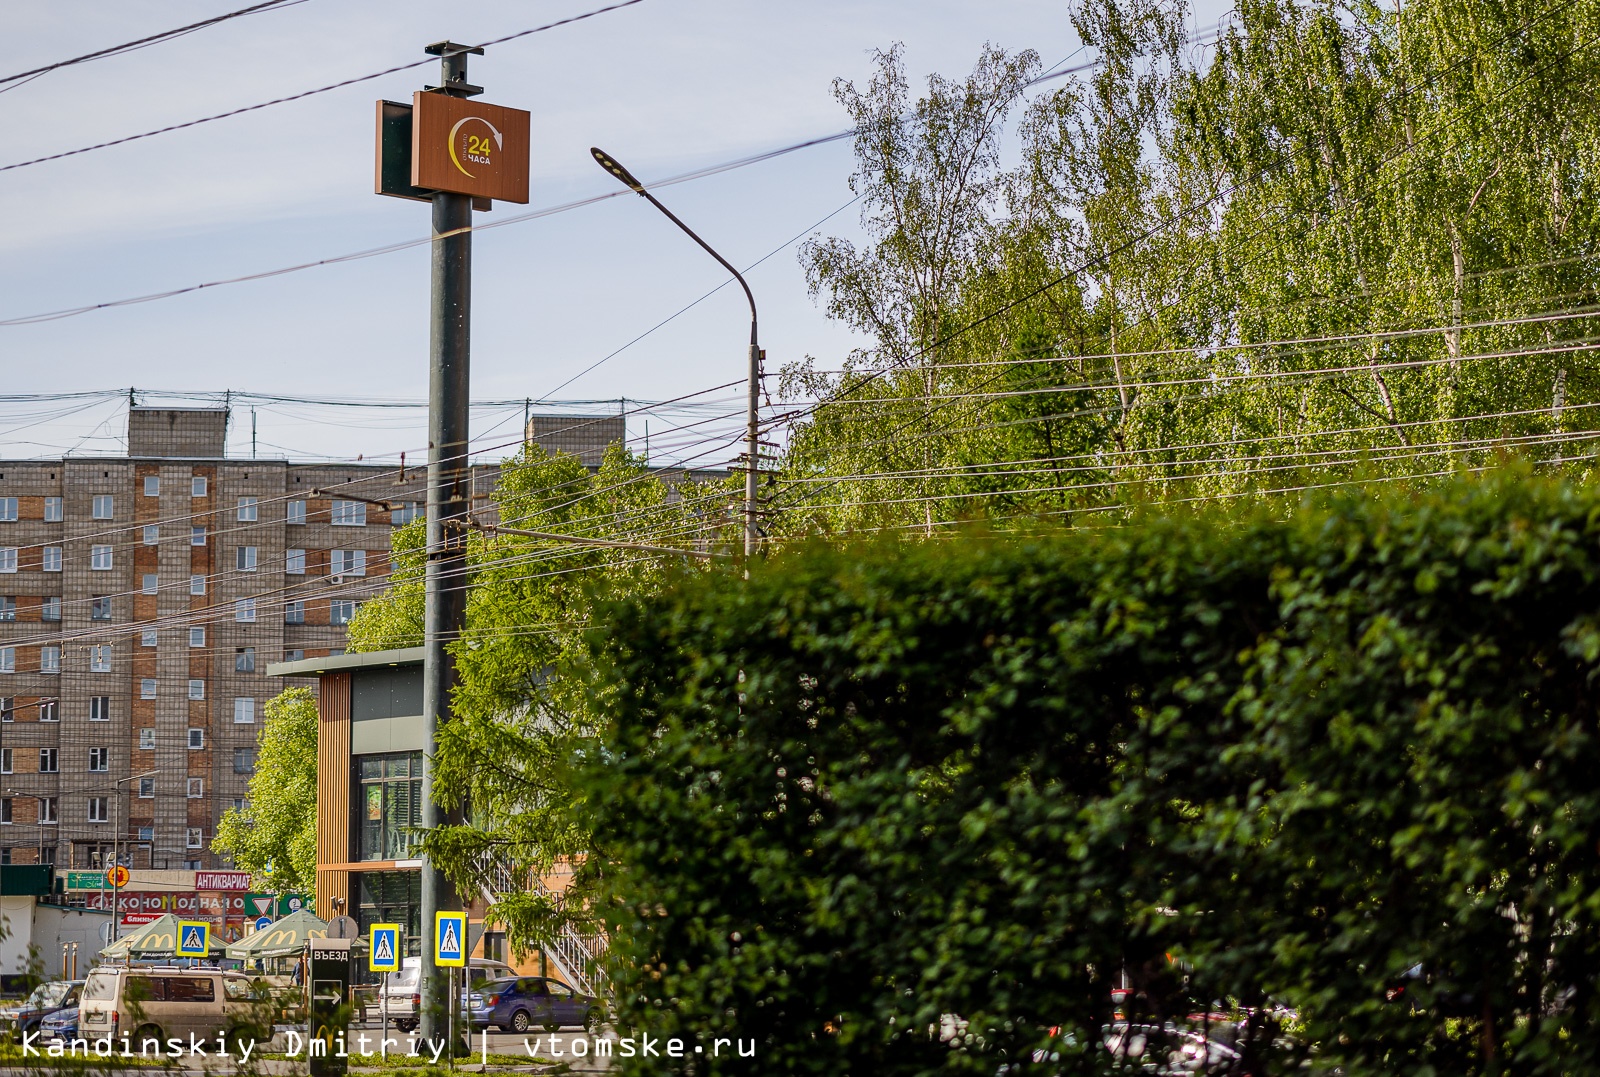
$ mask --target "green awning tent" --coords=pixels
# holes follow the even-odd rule
[[[328,937],[328,924],[306,909],[302,909],[249,934],[226,946],[224,951],[226,958],[244,961],[299,955],[303,953],[307,940]]]
[[[122,961],[132,958],[157,957],[174,957],[177,946],[180,919],[175,914],[168,913],[145,925],[136,928],[101,950],[98,955],[104,960]],[[213,933],[211,940],[211,954],[215,954],[219,948],[219,941]]]

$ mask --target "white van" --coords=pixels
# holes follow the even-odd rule
[[[79,1037],[91,1040],[129,1036],[136,1054],[148,1038],[163,1041],[170,1037],[211,1039],[223,1035],[234,1041],[270,1038],[272,1022],[270,998],[244,975],[215,969],[166,967],[102,967],[89,971],[79,1003]]]
[[[421,958],[414,956],[403,958],[401,970],[385,976],[382,994],[387,1001],[387,1017],[403,1032],[415,1031],[418,1022]],[[466,996],[488,981],[517,975],[508,965],[495,960],[471,958],[468,966],[469,984],[463,998],[463,1015],[467,1012],[468,1000]],[[376,1016],[369,1009],[368,1017]]]

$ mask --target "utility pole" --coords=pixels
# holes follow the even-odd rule
[[[468,477],[472,195],[437,190],[432,196],[431,323],[429,385],[429,449],[426,502],[425,635],[423,698],[425,741],[422,782],[422,824],[425,832],[460,822],[459,811],[446,812],[435,802],[434,765],[438,727],[450,720],[455,671],[447,646],[459,637],[465,625],[467,586],[465,547],[467,515],[470,507]],[[461,898],[429,856],[421,867],[420,1036],[426,1041],[443,1042],[449,1034],[448,1015],[454,1008],[445,971],[434,966],[436,912],[461,909]],[[484,50],[441,41],[424,50],[441,59],[441,85],[431,91],[451,98],[468,98],[483,91],[467,82],[468,56]]]

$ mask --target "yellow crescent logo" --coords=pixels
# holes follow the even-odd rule
[[[503,136],[494,125],[484,118],[476,116],[470,116],[457,121],[451,128],[448,138],[448,147],[452,161],[456,168],[469,178],[476,178],[462,164],[457,154],[457,145],[456,138],[460,128],[466,123],[476,120],[485,124],[493,134],[497,148],[503,148]]]

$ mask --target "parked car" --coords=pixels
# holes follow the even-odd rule
[[[210,968],[140,967],[104,967],[91,971],[84,986],[79,1007],[79,1034],[90,1039],[130,1035],[136,1053],[144,1040],[194,1036],[213,1039],[222,1034],[232,1040],[264,1039],[270,1034],[272,1002],[245,975]]]
[[[58,1010],[41,1019],[39,1027],[39,1042],[46,1044],[58,1041],[70,1042],[78,1037],[78,1006],[70,1006]]]
[[[535,1026],[551,1032],[570,1026],[593,1028],[599,1021],[602,1011],[600,1002],[592,997],[578,992],[562,981],[545,977],[508,977],[485,983],[473,996],[471,1003],[471,1021],[477,1031],[493,1025],[507,1032],[524,1033]]]
[[[388,1018],[403,1032],[413,1032],[419,1023],[421,959],[414,956],[403,958],[401,970],[386,975],[381,991],[380,1006],[386,1001]],[[468,981],[463,992],[464,1004],[470,1007],[470,996],[481,989],[482,985],[491,980],[515,976],[514,971],[502,962],[474,957],[467,968]]]
[[[39,985],[27,998],[14,1005],[0,1008],[0,1028],[4,1028],[14,1039],[20,1041],[26,1033],[37,1030],[43,1018],[67,1007],[76,1008],[84,980],[56,980]]]

